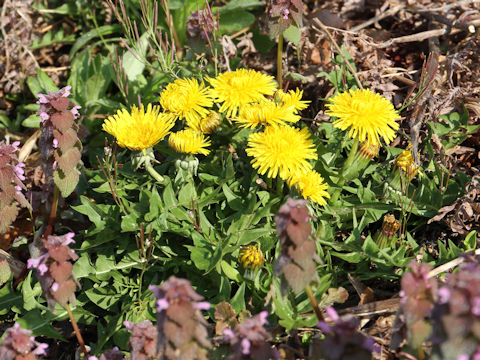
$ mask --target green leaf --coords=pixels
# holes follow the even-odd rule
[[[284,32],[284,36],[287,40],[291,42],[297,46],[299,44],[301,37],[301,32],[300,28],[295,25],[291,25],[291,26],[287,28]]]
[[[224,13],[242,10],[244,10],[256,7],[262,6],[264,5],[262,1],[256,0],[235,0],[233,1],[229,1],[227,5],[224,6],[219,9],[219,13],[223,15]]]
[[[138,214],[134,213],[130,214],[122,217],[121,226],[122,231],[125,232],[135,231],[139,229],[139,221]]]
[[[247,283],[243,282],[238,289],[236,293],[232,298],[230,303],[234,310],[235,310],[237,314],[246,309],[245,300],[245,290],[246,284]]]
[[[126,51],[123,55],[122,62],[122,66],[126,74],[129,81],[135,81],[140,74],[142,74],[145,68],[145,63],[141,60],[145,58],[148,46],[148,33],[144,33],[140,38],[140,42],[137,42],[136,50],[138,50],[141,54],[135,53],[135,55],[130,51]]]
[[[90,221],[93,222],[97,229],[103,229],[105,226],[105,221],[104,219],[106,216],[105,212],[101,210],[101,208],[86,197],[82,195],[80,198],[82,205],[72,206],[74,210],[82,214],[87,216]]]
[[[35,97],[41,93],[46,94],[50,91],[58,91],[58,87],[55,84],[52,79],[49,78],[47,74],[40,69],[37,69],[37,77],[29,77],[27,80],[27,84],[31,92]]]
[[[27,311],[32,310],[39,307],[40,305],[36,299],[36,298],[42,294],[42,290],[39,282],[35,282],[33,289],[31,286],[32,279],[32,275],[33,271],[30,271],[25,279],[22,284],[23,306]]]
[[[20,318],[17,321],[22,328],[31,330],[34,336],[45,336],[51,338],[58,339],[64,341],[66,341],[52,325],[53,321],[60,321],[65,319],[68,317],[68,313],[62,308],[58,305],[55,310],[59,311],[55,314],[49,311],[41,312],[38,308],[28,312]]]
[[[242,278],[239,272],[224,260],[223,259],[220,263],[222,269],[226,276],[230,279],[235,281],[239,283],[242,282]]]
[[[40,127],[41,117],[37,115],[31,115],[22,121],[22,126],[30,128],[38,128]]]
[[[89,256],[87,252],[82,252],[79,257],[79,258],[75,263],[73,268],[73,272],[77,279],[78,279],[89,276],[90,274],[94,273],[95,270],[90,260]]]
[[[83,48],[93,39],[97,37],[101,37],[113,34],[121,31],[121,26],[117,24],[112,25],[105,25],[91,30],[87,32],[80,36],[72,47],[70,51],[69,58],[73,58],[76,52]]]
[[[369,235],[365,240],[362,247],[363,251],[369,255],[372,256],[376,257],[378,254],[379,249],[377,245]]]
[[[22,309],[23,301],[23,297],[21,293],[17,291],[13,291],[11,284],[7,284],[0,289],[0,315],[4,315],[13,310],[17,312]]]
[[[221,15],[220,21],[220,32],[234,32],[239,31],[253,24],[255,20],[255,16],[247,11],[239,10],[241,11],[229,12]]]
[[[477,247],[477,232],[475,231],[471,231],[466,237],[464,241],[463,242],[465,249],[466,252],[471,251],[476,249]]]

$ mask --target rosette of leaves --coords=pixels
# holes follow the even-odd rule
[[[181,279],[171,276],[168,280],[158,287],[152,285],[150,288],[154,293],[157,298],[156,306],[157,312],[157,322],[158,336],[157,347],[158,355],[163,359],[178,359],[207,360],[207,350],[211,348],[211,345],[206,328],[207,324],[200,311],[208,309],[211,304],[201,301],[203,297],[194,291],[189,281],[185,279]]]
[[[457,272],[449,276],[444,286],[441,286],[438,291],[438,300],[432,312],[433,328],[433,344],[432,359],[470,359],[475,354],[480,343],[480,256],[469,256],[464,264],[462,264]]]
[[[0,142],[0,234],[5,232],[7,228],[17,217],[20,206],[31,210],[31,206],[21,191],[26,188],[22,182],[25,178],[23,175],[23,170],[24,164],[20,163],[15,153],[19,150],[18,148],[19,142],[8,145],[4,142]]]
[[[70,85],[55,92],[49,92],[48,95],[40,94],[36,96],[40,99],[36,102],[40,105],[39,114],[41,118],[41,133],[39,144],[42,156],[42,167],[47,180],[47,184],[51,184],[52,179],[60,191],[63,197],[67,197],[74,191],[79,180],[80,168],[82,164],[81,157],[82,146],[77,134],[78,132],[78,126],[75,122],[79,107],[68,99],[70,87]]]
[[[402,298],[400,302],[400,309],[395,322],[391,346],[394,349],[398,347],[405,337],[409,346],[413,349],[419,348],[423,342],[427,340],[431,334],[432,328],[430,320],[430,316],[437,297],[437,279],[428,277],[431,266],[427,264],[418,264],[413,260],[408,266],[410,270],[403,275],[401,282],[401,290],[400,294]]]
[[[311,281],[316,273],[316,248],[314,243],[310,238],[312,229],[308,222],[310,218],[306,205],[308,201],[302,200],[296,200],[289,198],[285,204],[281,206],[276,216],[276,225],[281,247],[281,256],[275,261],[274,270],[276,275],[281,276],[282,282],[282,291],[286,289],[287,285],[297,294],[301,292]]]

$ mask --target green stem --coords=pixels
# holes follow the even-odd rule
[[[278,38],[277,59],[277,80],[279,87],[279,89],[283,89],[283,73],[282,68],[283,60],[282,62],[283,54],[283,42],[284,38],[283,33],[281,33]]]
[[[346,181],[345,176],[344,176],[347,170],[351,167],[357,153],[358,149],[359,143],[358,139],[354,139],[354,142],[350,151],[348,157],[343,166],[339,177],[338,184],[337,182],[338,187],[333,194],[330,200],[332,204],[336,202],[338,199],[343,187],[344,186]]]
[[[277,177],[276,182],[276,191],[277,195],[281,196],[283,194],[284,180],[279,177]]]
[[[324,317],[319,308],[318,303],[316,299],[310,286],[311,285],[307,285],[305,289],[305,291],[312,305],[316,315],[319,321],[324,321]]]
[[[164,178],[164,177],[157,172],[153,167],[150,160],[148,158],[145,162],[145,168],[149,173],[152,177],[160,183],[163,183],[165,179]]]

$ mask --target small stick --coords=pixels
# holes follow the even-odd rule
[[[358,31],[367,27],[374,23],[379,21],[387,17],[393,16],[394,15],[405,7],[405,6],[406,5],[402,4],[395,7],[391,8],[385,12],[368,20],[363,23],[356,26],[350,29],[349,30],[349,31],[354,32],[358,32]]]
[[[339,54],[343,59],[346,65],[347,66],[354,77],[358,87],[363,90],[363,87],[355,71],[349,61],[345,57],[342,52],[340,47],[339,46],[333,38],[329,31],[323,23],[318,19],[314,19],[315,24],[316,24],[325,32],[331,43],[332,43]]]
[[[436,276],[442,273],[450,270],[454,268],[464,262],[466,260],[462,257],[459,257],[435,268],[431,270],[428,274],[428,278],[431,278]],[[480,255],[480,249],[476,249],[474,253],[474,255]]]

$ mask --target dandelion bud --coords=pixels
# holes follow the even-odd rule
[[[397,157],[396,162],[397,167],[406,175],[407,181],[410,181],[417,174],[419,170],[419,166],[415,164],[412,152],[408,149],[404,151]]]
[[[255,269],[264,265],[265,259],[259,245],[255,246],[251,245],[246,246],[242,246],[238,257],[238,261],[244,268],[249,269]]]
[[[210,134],[214,132],[220,125],[222,121],[221,115],[214,111],[210,111],[208,115],[200,121],[199,126],[199,130],[203,132],[203,133]]]
[[[386,214],[383,219],[382,229],[378,231],[376,235],[374,236],[374,240],[380,249],[391,247],[394,243],[394,237],[400,226],[399,222],[395,219],[394,215],[390,214]]]
[[[360,155],[370,160],[378,156],[379,150],[379,144],[368,144],[368,142],[363,142],[360,146],[359,151]]]

